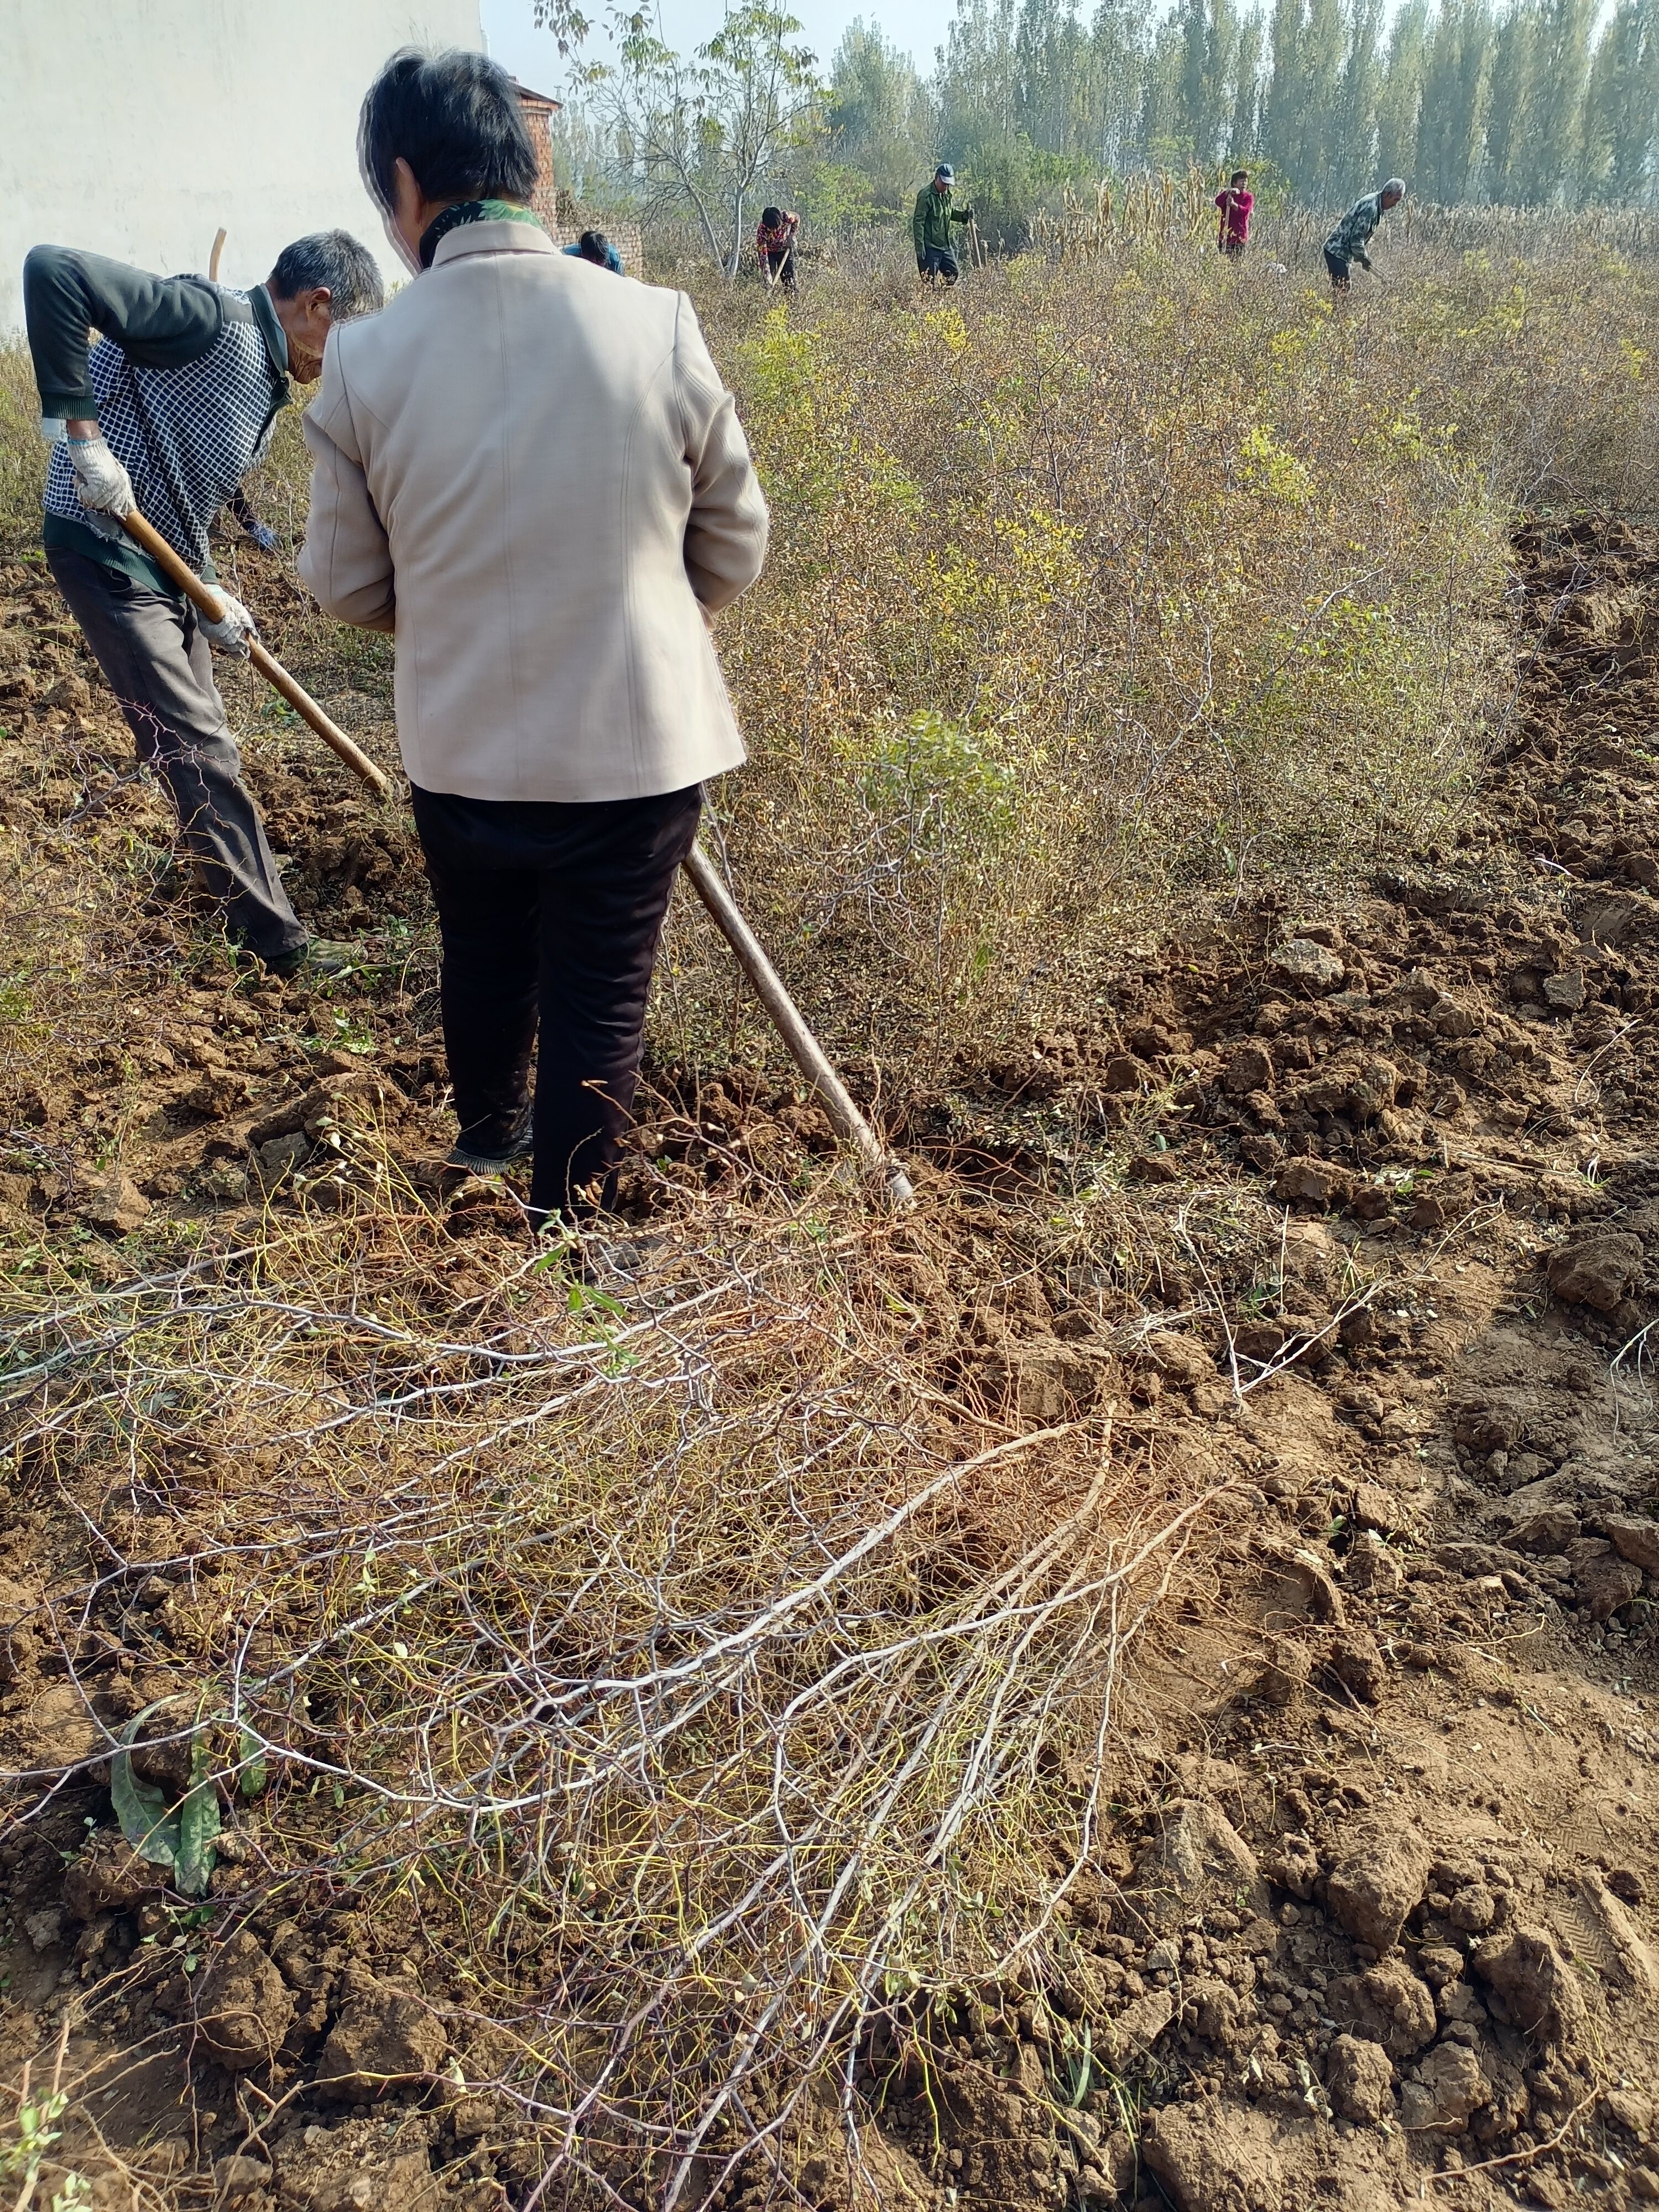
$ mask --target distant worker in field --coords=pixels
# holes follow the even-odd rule
[[[769,286],[781,284],[786,290],[793,291],[797,285],[796,246],[800,219],[797,213],[769,205],[763,210],[757,234],[757,254],[762,275]]]
[[[395,635],[397,732],[440,927],[441,1020],[459,1132],[452,1166],[493,1176],[532,1154],[531,1212],[573,1219],[609,1202],[636,1082],[653,965],[674,880],[696,836],[704,781],[739,767],[745,756],[708,626],[759,576],[767,544],[768,512],[741,426],[685,294],[647,284],[598,285],[599,268],[570,268],[532,210],[538,160],[511,77],[482,53],[402,52],[387,62],[366,95],[359,126],[362,173],[410,277],[378,319],[337,334],[302,430],[314,465],[301,578],[338,620]]]
[[[624,264],[619,251],[603,233],[592,229],[584,230],[575,243],[562,249],[566,256],[582,258],[612,273],[625,274]]]
[[[927,278],[942,277],[947,286],[957,283],[960,271],[951,227],[972,222],[974,210],[970,208],[958,210],[953,206],[954,172],[950,165],[941,163],[937,169],[932,182],[917,195],[913,220],[913,234],[919,273]]]
[[[134,732],[137,751],[166,783],[187,846],[234,939],[277,972],[337,972],[352,963],[349,949],[313,940],[285,894],[214,679],[210,646],[245,657],[256,627],[246,607],[221,587],[224,619],[208,624],[122,530],[120,519],[138,509],[187,563],[210,580],[208,530],[264,450],[291,384],[317,380],[331,328],[381,308],[382,281],[368,250],[344,231],[306,236],[283,250],[268,280],[244,294],[195,275],[161,277],[98,255],[46,245],[30,252],[22,271],[26,327],[45,419],[64,425],[47,465],[43,537],[47,564]],[[89,327],[102,336],[89,352]]]
[[[1346,295],[1351,283],[1351,264],[1355,261],[1375,275],[1365,250],[1384,213],[1401,202],[1407,190],[1402,180],[1392,178],[1377,191],[1362,198],[1336,227],[1324,245],[1324,258],[1336,296]]]
[[[1254,196],[1248,189],[1248,171],[1241,169],[1233,172],[1228,186],[1217,195],[1213,204],[1219,211],[1218,250],[1224,255],[1236,258],[1243,255],[1247,249],[1250,221],[1254,205]]]

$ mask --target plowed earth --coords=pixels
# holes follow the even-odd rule
[[[1114,2203],[1200,2212],[1659,2201],[1659,1856],[1652,1813],[1659,1778],[1659,1425],[1646,1334],[1659,1315],[1659,1161],[1652,1081],[1659,990],[1659,548],[1615,522],[1517,538],[1514,693],[1457,844],[1382,874],[1334,915],[1267,896],[1227,924],[1105,979],[1111,1012],[893,1109],[924,1196],[886,1262],[914,1298],[915,1352],[947,1386],[1036,1426],[1111,1392],[1125,1406],[1124,1445],[1196,1462],[1235,1486],[1215,1537],[1212,1601],[1188,1598],[1151,1633],[1106,1835],[1033,1973],[872,2040],[859,2070],[864,2160],[852,2172],[834,2129],[722,2184],[722,2203],[1016,2208]],[[60,1787],[15,1789],[6,1841],[2,2054],[96,2082],[64,2147],[112,2203],[142,2185],[264,2208],[525,2203],[541,2166],[507,2117],[464,2090],[443,1944],[328,1894],[215,1917],[146,1972],[144,1942],[176,1926],[179,1901],[118,1873],[106,1776],[85,1762],[85,1711],[38,1626],[46,1595],[84,1574],[84,1534],[21,1476],[5,1523],[0,1755],[11,1770],[64,1766]],[[363,1168],[341,1134],[366,1099],[410,1158],[411,1189],[441,1207],[442,1070],[418,879],[406,836],[291,748],[252,772],[308,909],[334,934],[377,921],[374,972],[337,990],[250,988],[191,922],[154,794],[113,779],[121,749],[45,582],[15,569],[0,641],[0,799],[19,847],[137,869],[125,1028],[100,1045],[76,1017],[20,1029],[2,1200],[15,1249],[53,1239],[113,1280],[129,1235],[167,1215],[234,1236],[252,1203],[329,1205]],[[813,1108],[750,1069],[694,1088],[659,1067],[629,1203],[672,1211],[675,1188],[787,1175],[829,1133]],[[1144,1257],[1091,1262],[1038,1233],[1081,1176],[1115,1161],[1133,1191]],[[1254,1247],[1223,1253],[1192,1201],[1231,1191]],[[486,1202],[463,1227],[487,1243],[506,1218]],[[1182,1325],[1126,1335],[1130,1318],[1161,1311]],[[94,2154],[88,2112],[119,2160]]]

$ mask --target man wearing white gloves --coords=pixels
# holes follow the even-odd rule
[[[139,752],[168,786],[189,848],[235,939],[278,972],[338,969],[348,956],[311,939],[283,890],[213,678],[210,645],[243,656],[256,627],[246,607],[223,590],[224,621],[205,623],[124,532],[119,519],[137,507],[190,566],[211,580],[207,527],[264,452],[293,379],[315,380],[331,325],[382,306],[377,264],[357,240],[338,231],[307,237],[284,249],[266,283],[241,294],[196,276],[161,278],[99,256],[46,246],[33,250],[24,265],[25,321],[45,419],[65,427],[48,465],[43,537],[48,563],[133,732]],[[88,326],[102,335],[89,352]]]

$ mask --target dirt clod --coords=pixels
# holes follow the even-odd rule
[[[356,1997],[349,2003],[325,2043],[316,2072],[319,2094],[338,2100],[351,2101],[373,2094],[392,2083],[422,2081],[437,2073],[447,2045],[443,2029],[428,2008],[412,1996],[392,1990],[375,1990]]]
[[[1358,2124],[1374,2124],[1393,2111],[1393,2068],[1387,2051],[1378,2042],[1345,2033],[1333,2040],[1328,2060],[1327,2086],[1334,2109],[1341,2117]]]
[[[1421,1835],[1409,1829],[1370,1822],[1345,1834],[1328,1878],[1328,1893],[1331,1909],[1349,1935],[1381,1954],[1398,1943],[1407,1917],[1425,1894],[1431,1855]]]
[[[1551,1255],[1547,1271],[1551,1289],[1562,1304],[1587,1306],[1601,1312],[1613,1312],[1641,1273],[1644,1255],[1640,1239],[1622,1231],[1594,1233],[1572,1240]]]
[[[204,2043],[222,2064],[234,2073],[275,2062],[294,2017],[295,2000],[263,1947],[249,1931],[242,1930],[232,1936],[220,1949],[205,1976],[197,1998],[197,2025]]]

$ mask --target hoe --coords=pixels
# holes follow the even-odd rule
[[[797,1064],[820,1099],[839,1135],[855,1152],[865,1169],[882,1183],[889,1204],[899,1209],[912,1201],[914,1190],[900,1164],[886,1151],[823,1050],[702,846],[695,845],[683,865],[694,889],[726,939]],[[251,663],[309,726],[380,796],[388,795],[389,783],[382,772],[257,639],[248,641]],[[224,610],[217,596],[136,509],[123,520],[128,534],[210,622],[221,619]]]

